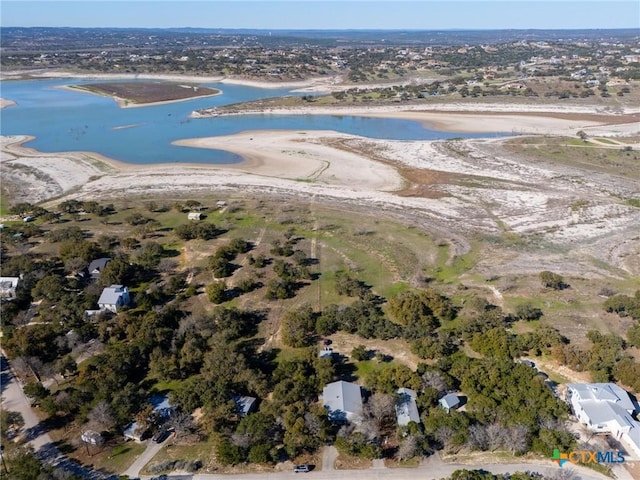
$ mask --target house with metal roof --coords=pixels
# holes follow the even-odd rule
[[[101,273],[104,269],[111,258],[105,257],[103,258],[95,259],[88,265],[87,270],[89,276],[93,279],[98,279]]]
[[[255,397],[247,396],[239,396],[235,395],[233,399],[240,417],[244,417],[255,410],[257,406],[257,400]]]
[[[454,409],[460,406],[460,398],[456,395],[452,393],[448,393],[439,400],[439,404],[448,412],[452,409]]]
[[[640,423],[633,418],[636,408],[628,393],[617,385],[610,383],[592,383],[588,384],[567,384],[567,390],[566,397],[577,419],[593,432],[609,434],[624,444],[634,456],[640,457]]]
[[[130,296],[127,287],[120,285],[112,285],[109,287],[104,288],[98,302],[100,310],[107,310],[116,313],[119,308],[130,304]]]
[[[16,289],[19,283],[20,277],[0,277],[0,298],[5,299],[11,299],[15,298],[16,294]]]
[[[325,386],[322,394],[323,405],[329,412],[329,418],[336,421],[347,420],[356,423],[361,420],[362,410],[362,393],[359,385],[353,383],[342,381],[336,381]]]
[[[416,402],[417,394],[414,390],[407,388],[400,388],[396,391],[399,397],[395,407],[398,426],[406,426],[411,422],[420,423],[420,418]]]

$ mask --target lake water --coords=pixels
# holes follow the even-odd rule
[[[212,83],[206,85],[223,91],[222,95],[154,106],[121,109],[111,98],[56,88],[63,85],[91,83],[96,81],[68,79],[49,80],[0,81],[0,98],[16,101],[17,105],[0,110],[0,134],[5,135],[31,135],[37,138],[25,145],[44,152],[85,151],[97,152],[111,158],[133,164],[144,164],[173,162],[226,164],[240,162],[241,158],[229,152],[171,145],[171,141],[188,138],[227,135],[249,130],[331,130],[370,138],[400,140],[428,140],[458,137],[482,137],[488,134],[472,134],[450,133],[426,129],[418,122],[404,120],[335,115],[249,115],[214,117],[195,119],[188,118],[191,112],[198,109],[284,95],[303,95],[284,89],[264,89],[233,85]]]

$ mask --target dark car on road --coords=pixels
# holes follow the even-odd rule
[[[171,432],[167,429],[163,428],[161,428],[152,438],[153,441],[157,443],[161,443],[168,438]]]

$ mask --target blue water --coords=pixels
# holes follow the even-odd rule
[[[25,145],[44,152],[85,151],[96,152],[127,163],[138,164],[177,162],[225,164],[241,162],[242,158],[229,152],[171,145],[174,140],[197,137],[227,135],[250,130],[331,130],[371,138],[401,140],[427,140],[457,137],[480,137],[488,134],[467,134],[449,133],[426,129],[418,122],[404,120],[335,115],[248,115],[215,117],[192,119],[188,117],[193,110],[264,98],[288,95],[300,95],[284,89],[265,89],[223,84],[206,84],[223,91],[222,95],[162,105],[121,109],[112,99],[95,95],[56,88],[62,85],[92,83],[96,81],[72,79],[7,81],[0,82],[0,98],[16,101],[17,105],[0,110],[0,134],[5,135],[31,135],[37,137]]]

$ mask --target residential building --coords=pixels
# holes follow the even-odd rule
[[[101,273],[104,269],[107,264],[112,258],[105,257],[103,258],[96,259],[91,262],[87,268],[88,275],[93,279],[98,279]]]
[[[257,406],[257,400],[255,397],[245,396],[234,396],[233,399],[235,403],[240,417],[244,417],[255,410]]]
[[[104,288],[98,302],[99,307],[101,311],[107,310],[116,313],[119,307],[130,305],[130,296],[127,287],[120,285],[112,285],[109,287]]]
[[[411,422],[420,423],[420,418],[416,402],[417,394],[414,390],[407,388],[399,388],[397,391],[399,398],[398,402],[395,407],[398,425],[405,426]]]
[[[5,299],[11,299],[15,298],[16,294],[16,289],[19,283],[20,277],[0,277],[0,298]]]
[[[329,418],[332,420],[348,420],[357,423],[360,421],[362,413],[362,393],[359,385],[353,383],[342,381],[336,381],[325,386],[323,390],[323,405],[329,412]]]
[[[456,395],[452,393],[448,393],[439,400],[439,404],[448,412],[452,409],[454,409],[460,406],[460,398]]]
[[[589,384],[567,384],[566,398],[578,420],[587,426],[587,428],[595,433],[609,434],[624,444],[632,455],[640,457],[640,423],[631,416],[636,412],[636,407],[628,393],[617,385],[610,383],[591,383]]]
[[[189,212],[188,215],[188,219],[191,220],[201,220],[202,218],[202,213],[198,212]]]

